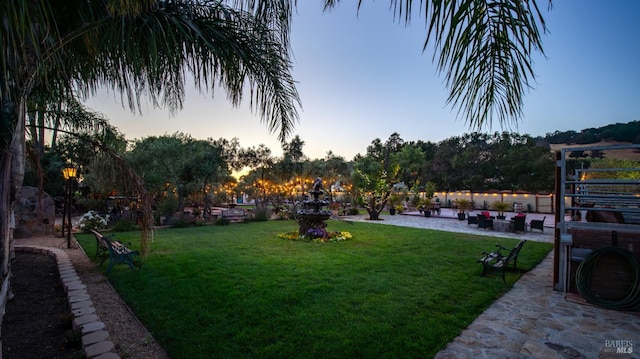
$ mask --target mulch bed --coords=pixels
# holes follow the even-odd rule
[[[16,258],[12,263],[12,273],[11,286],[15,297],[7,303],[2,325],[2,357],[12,359],[54,358],[67,359],[85,358],[85,354],[81,347],[80,334],[72,330],[72,317],[59,276],[57,266],[54,259],[47,255],[17,252]]]

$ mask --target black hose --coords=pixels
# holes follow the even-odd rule
[[[640,262],[634,254],[626,250],[616,247],[606,247],[595,250],[583,259],[576,272],[576,284],[578,291],[587,301],[597,305],[611,309],[619,310],[632,311],[640,310]],[[601,257],[610,254],[615,254],[625,258],[629,262],[632,273],[633,284],[620,298],[612,299],[602,298],[600,294],[593,292],[591,285],[591,281],[593,273]]]

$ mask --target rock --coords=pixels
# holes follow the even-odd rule
[[[36,187],[23,186],[21,190],[19,197],[16,202],[15,208],[16,226],[14,233],[14,238],[24,238],[39,235],[48,235],[54,233],[55,213],[55,203],[51,197],[44,192],[39,199],[38,190]]]

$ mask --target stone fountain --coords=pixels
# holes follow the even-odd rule
[[[315,230],[315,236],[321,236],[320,233],[326,233],[326,220],[330,218],[331,215],[331,211],[322,208],[328,205],[328,201],[319,199],[319,198],[324,192],[321,178],[317,178],[314,183],[311,191],[309,191],[313,199],[308,199],[303,202],[303,208],[296,212],[296,216],[299,226],[299,235],[305,235],[309,234],[310,230]]]

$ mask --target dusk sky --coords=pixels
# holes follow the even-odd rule
[[[358,14],[354,1],[344,1],[330,12],[322,13],[322,1],[301,0],[293,18],[292,41],[294,67],[293,74],[302,102],[300,120],[293,132],[305,142],[304,153],[311,158],[323,158],[329,150],[349,161],[358,153],[364,154],[368,145],[377,137],[384,141],[395,131],[406,141],[418,140],[436,142],[471,132],[464,119],[457,117],[457,109],[446,104],[447,91],[443,84],[444,76],[438,74],[432,62],[432,52],[421,52],[426,33],[423,18],[416,13],[409,28],[395,21],[386,1],[365,1]],[[547,0],[537,0],[550,30],[542,39],[547,58],[537,55],[534,66],[538,84],[524,98],[524,116],[516,127],[502,128],[495,124],[482,132],[507,130],[537,136],[556,131],[575,130],[640,120],[640,0],[555,0],[551,11],[547,11]],[[238,138],[242,147],[267,145],[275,156],[281,155],[281,147],[276,134],[270,134],[258,116],[250,111],[248,100],[235,109],[229,105],[223,92],[217,91],[212,101],[210,94],[199,94],[189,85],[183,110],[172,117],[166,109],[154,109],[148,103],[141,116],[121,107],[119,95],[103,92],[86,102],[89,107],[104,114],[129,139],[182,132],[199,139]]]

